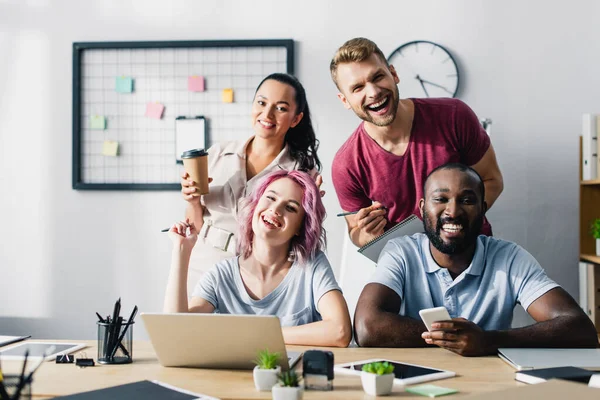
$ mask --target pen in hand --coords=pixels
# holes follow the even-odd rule
[[[340,213],[335,216],[339,217],[350,215],[354,215],[357,214],[360,210],[356,210],[358,211],[346,212]],[[373,211],[378,210],[385,210],[388,208],[384,207],[380,207],[376,209]]]
[[[161,232],[169,232],[171,229],[171,227],[167,227],[169,228],[165,228],[160,231]],[[186,226],[189,228],[190,227],[190,223],[187,222],[188,220],[186,219]]]

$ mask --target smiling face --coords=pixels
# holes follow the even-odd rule
[[[360,119],[378,126],[389,126],[394,120],[399,106],[399,94],[397,86],[399,79],[393,67],[388,64],[375,54],[371,54],[366,60],[358,62],[341,63],[337,68],[337,76],[336,80],[341,92],[337,95],[347,109],[352,109]]]
[[[302,203],[304,194],[302,188],[292,180],[288,178],[282,178],[274,181],[267,187],[257,204],[254,211],[252,221],[252,227],[255,238],[261,239],[269,242],[270,245],[277,246],[289,243],[293,237],[299,233],[302,227],[305,213]]]
[[[419,203],[426,233],[433,247],[443,254],[453,255],[462,253],[474,246],[481,229],[486,208],[482,198],[481,184],[479,178],[472,172],[455,169],[441,169],[430,175],[425,186],[424,199]]]
[[[297,105],[295,99],[295,89],[291,86],[272,79],[267,79],[257,90],[252,107],[252,122],[254,131],[257,136],[268,138],[276,137],[283,138],[290,128],[296,127],[303,117],[303,113],[297,113]]]

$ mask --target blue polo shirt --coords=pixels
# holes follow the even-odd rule
[[[538,298],[551,289],[560,286],[549,278],[534,257],[521,247],[514,243],[482,235],[478,237],[474,257],[469,267],[453,281],[447,269],[439,267],[432,257],[429,246],[430,242],[425,234],[420,233],[412,236],[393,239],[386,244],[380,256],[371,282],[383,284],[396,292],[401,299],[400,315],[420,320],[419,310],[432,307],[445,306],[452,318],[462,317],[475,323],[485,330],[502,330],[510,328],[514,309],[517,303],[521,304],[525,310]]]

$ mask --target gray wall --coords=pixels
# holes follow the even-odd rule
[[[337,273],[342,255],[343,220],[332,217],[339,208],[331,182],[330,168],[333,155],[357,125],[357,118],[340,104],[328,73],[328,63],[335,49],[350,37],[365,36],[375,40],[386,54],[405,42],[418,39],[431,40],[446,46],[457,58],[463,75],[460,96],[480,116],[494,119],[492,138],[505,179],[505,191],[489,215],[497,236],[520,243],[538,259],[552,277],[577,296],[578,220],[578,138],[582,113],[599,111],[600,26],[597,22],[600,4],[592,0],[565,2],[506,0],[501,2],[457,1],[382,1],[374,3],[351,0],[289,2],[264,0],[246,1],[216,0],[199,1],[3,0],[0,7],[0,334],[26,334],[49,338],[92,338],[95,334],[95,311],[108,313],[115,299],[122,295],[124,311],[138,303],[142,311],[160,311],[169,264],[170,241],[158,231],[182,216],[184,205],[178,192],[84,192],[71,190],[71,43],[77,41],[293,38],[297,44],[297,74],[306,87],[321,142],[328,215],[329,255]],[[138,325],[136,337],[146,336]]]

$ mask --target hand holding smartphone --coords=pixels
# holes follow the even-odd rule
[[[450,320],[452,319],[445,307],[442,306],[440,307],[431,308],[427,309],[423,309],[419,311],[419,314],[428,330],[428,331],[432,331],[431,327],[432,323],[439,321]]]

